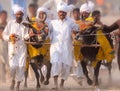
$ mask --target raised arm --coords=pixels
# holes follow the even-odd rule
[[[117,20],[117,21],[113,23],[113,24],[109,26],[105,25],[103,25],[103,31],[106,32],[111,32],[119,28],[120,24],[119,26],[120,20]]]

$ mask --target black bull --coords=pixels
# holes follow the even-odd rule
[[[89,62],[89,60],[91,64],[93,62],[91,61],[96,61],[96,56],[100,47],[98,41],[97,43],[96,33],[98,29],[99,28],[93,27],[92,27],[88,29],[80,32],[80,36],[82,40],[82,44],[89,45],[99,45],[97,46],[83,46],[80,51],[82,53],[83,59],[81,60],[81,64],[83,69],[83,73],[84,73],[87,79],[87,82],[90,86],[91,84],[92,86],[93,82],[90,78],[88,74],[87,65]],[[93,84],[97,85],[98,85],[98,81],[99,71],[101,63],[102,60],[98,61],[98,62],[94,68],[94,80],[96,82]],[[111,45],[112,45],[112,41],[109,36],[106,36],[108,40],[109,40]]]
[[[37,83],[36,86],[38,88],[40,88],[40,84],[39,79],[41,75],[41,82],[44,82],[45,85],[48,85],[49,83],[50,73],[51,69],[51,65],[49,59],[48,60],[44,60],[44,55],[40,54],[41,55],[37,55],[33,57],[30,57],[30,61],[31,61],[32,58],[34,61],[35,62],[30,62],[31,67],[32,67],[33,71],[34,71]],[[47,34],[44,29],[45,29],[46,26],[41,29],[43,30],[37,30],[33,27],[31,23],[23,23],[23,25],[24,25],[32,30],[35,35],[31,37],[30,38],[30,39],[25,42],[28,43],[29,43],[28,46],[31,45],[33,45],[31,46],[38,50],[40,49],[38,48],[41,48],[45,45],[42,45],[43,41],[45,41]],[[47,68],[46,80],[44,77],[42,73],[41,69],[44,64]],[[27,82],[28,72],[28,68],[25,72],[25,81],[24,86],[27,87]],[[31,43],[36,43],[34,44],[30,44]],[[42,22],[40,23],[45,23],[43,22]]]

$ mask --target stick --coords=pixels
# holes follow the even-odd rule
[[[73,44],[73,46],[77,46],[86,47],[100,47],[100,45],[98,44],[93,44],[89,45],[85,44]],[[50,45],[52,43],[42,43],[30,42],[24,42],[27,44],[39,45],[43,44],[44,45]]]

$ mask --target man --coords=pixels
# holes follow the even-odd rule
[[[6,73],[7,69],[6,69],[8,66],[8,62],[7,51],[8,53],[7,48],[7,42],[2,39],[2,33],[7,23],[7,12],[4,10],[3,9],[0,13],[0,63],[1,67],[0,65],[1,69],[0,67],[1,72],[0,70],[1,74],[0,72],[0,78],[2,82],[6,82]]]
[[[96,10],[92,12],[92,17],[94,18],[96,26],[97,25],[99,26],[97,27],[102,27],[103,23],[102,25],[101,18],[101,12],[98,10]]]
[[[26,61],[26,44],[24,43],[24,39],[28,39],[29,37],[35,35],[32,33],[28,34],[28,32],[26,28],[22,24],[24,12],[23,8],[19,6],[17,6],[14,10],[14,14],[16,18],[16,19],[9,22],[8,23],[3,32],[3,39],[7,41],[8,41],[8,50],[9,60],[10,72],[12,80],[12,82],[10,88],[10,89],[14,89],[15,83],[15,77],[17,81],[17,84],[16,89],[20,90],[19,89],[20,84],[24,77],[24,72]]]
[[[80,15],[82,20],[84,20],[89,17],[91,12],[90,8],[87,3],[83,3],[85,4],[81,5],[80,10]]]
[[[76,68],[77,78],[78,78],[77,81],[81,86],[82,84],[82,79],[80,78],[83,78],[83,73],[82,68],[80,62],[80,57],[81,53],[80,55],[80,49],[81,47],[80,46],[76,46],[76,45],[80,45],[81,44],[80,41],[75,41],[74,39],[74,56],[77,63],[77,70]],[[80,16],[80,12],[79,8],[75,8],[73,11],[73,17],[76,24],[78,24],[79,27],[79,22],[81,21]],[[74,37],[74,34],[73,35]]]
[[[72,40],[71,36],[72,32],[78,30],[78,26],[73,22],[71,18],[67,17],[67,7],[66,3],[62,2],[60,2],[57,7],[58,19],[51,21],[50,36],[51,40],[50,53],[50,58],[51,58],[50,62],[52,63],[51,74],[54,78],[54,86],[56,86],[52,89],[58,89],[58,77],[60,73],[61,75],[61,79],[60,88],[63,88],[64,84],[64,81],[68,78],[73,61],[73,51]]]
[[[36,17],[37,5],[33,3],[31,3],[30,5],[29,3],[28,10],[28,14],[30,19],[35,18]]]

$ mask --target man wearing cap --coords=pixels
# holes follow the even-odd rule
[[[15,77],[17,81],[17,85],[16,88],[19,89],[20,83],[23,80],[24,76],[24,72],[26,60],[26,44],[24,43],[24,39],[27,39],[34,34],[30,33],[29,35],[28,32],[27,28],[23,25],[22,24],[24,12],[23,8],[19,6],[17,6],[14,10],[14,14],[16,18],[16,19],[9,22],[8,23],[3,32],[3,39],[7,41],[8,41],[8,52],[9,60],[10,72],[12,80],[12,82],[10,88],[10,89],[14,89],[15,83]]]
[[[50,34],[51,41],[50,52],[50,59],[51,57],[50,62],[52,63],[51,74],[54,78],[54,87],[55,85],[54,89],[58,89],[58,77],[60,73],[61,75],[61,79],[60,88],[63,88],[64,84],[64,81],[68,78],[70,71],[70,69],[73,63],[73,53],[72,38],[71,36],[73,31],[75,31],[79,29],[77,25],[72,20],[72,19],[67,16],[67,11],[68,7],[67,7],[66,3],[62,2],[60,2],[57,7],[58,19],[54,20],[51,21]]]

